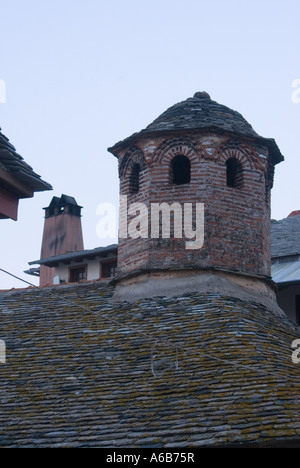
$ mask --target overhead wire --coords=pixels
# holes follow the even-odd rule
[[[8,271],[1,268],[0,267],[0,271],[16,279],[17,279],[22,282],[27,284],[28,285],[35,287],[37,287],[37,286],[17,276],[9,272]]]
[[[126,328],[135,334],[151,340],[153,342],[153,346],[151,352],[151,370],[154,376],[157,377],[157,375],[154,369],[154,364],[153,362],[154,358],[155,346],[159,343],[161,343],[173,348],[174,348],[176,354],[176,358],[174,366],[177,371],[179,368],[179,351],[184,354],[190,358],[189,352],[184,347],[180,346],[165,338],[159,338],[148,333],[142,332],[136,328],[134,328],[108,316],[103,317],[103,314],[101,318],[112,324],[118,326],[122,328]],[[258,369],[257,367],[239,363],[235,362],[232,360],[221,358],[215,355],[202,351],[198,351],[198,355],[229,365],[246,370],[254,371],[261,374],[270,376],[270,377],[274,378],[274,373],[268,372],[264,369]],[[88,307],[71,300],[61,299],[63,303],[78,307],[83,310],[91,314],[104,312],[105,309],[93,311]],[[96,334],[101,332],[95,331]]]

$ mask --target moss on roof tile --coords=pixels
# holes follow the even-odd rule
[[[178,302],[176,298],[151,299],[132,304],[111,302],[113,289],[99,283],[31,290],[0,294],[1,339],[7,343],[7,365],[0,365],[0,447],[142,447],[146,445],[156,447],[189,447],[272,442],[299,439],[300,381],[300,366],[293,364],[291,358],[291,342],[300,336],[297,328],[285,318],[280,320],[263,306],[213,294],[192,294]]]

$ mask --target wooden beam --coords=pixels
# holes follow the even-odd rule
[[[34,193],[34,191],[29,187],[25,185],[10,173],[6,171],[2,168],[0,166],[0,181],[1,185],[5,187],[6,186],[11,192],[15,193],[18,198],[29,198],[33,197]]]
[[[5,219],[9,218],[16,221],[17,220],[18,210],[19,198],[13,194],[9,192],[4,188],[0,187],[0,218]]]

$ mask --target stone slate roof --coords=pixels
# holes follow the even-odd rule
[[[6,136],[1,133],[1,127],[0,130],[0,167],[11,173],[15,178],[19,180],[23,183],[31,188],[35,192],[41,191],[52,190],[51,185],[41,179],[41,177],[33,171],[32,167],[28,165],[20,155],[16,151],[15,147],[11,144]]]
[[[291,342],[300,336],[295,326],[284,317],[280,319],[260,305],[214,294],[192,294],[176,298],[158,298],[140,301],[134,304],[111,302],[113,288],[102,282],[88,284],[0,293],[0,337],[7,344],[7,363],[0,366],[0,447],[99,447],[120,448],[145,447],[160,448],[220,446],[244,443],[272,444],[279,443],[300,445],[300,365],[293,364],[291,358]]]
[[[272,265],[271,275],[274,282],[278,284],[287,283],[298,283],[300,280],[300,264],[299,257],[298,255],[296,261],[281,262],[277,262]]]
[[[253,138],[262,142],[268,146],[275,165],[284,159],[274,139],[264,138],[258,135],[251,126],[240,113],[231,109],[212,100],[207,92],[197,92],[193,97],[174,105],[168,109],[144,129],[112,147],[108,150],[113,153],[117,147],[129,144],[133,140],[140,136],[178,131],[191,130],[208,130],[220,132],[226,132],[235,135]]]
[[[271,229],[271,252],[272,258],[277,257],[283,257],[292,256],[300,254],[300,216],[292,216],[283,219],[279,221],[272,220]]]
[[[145,130],[158,131],[163,131],[171,129],[212,128],[216,128],[236,133],[255,138],[259,136],[241,114],[233,110],[210,99],[209,95],[204,92],[202,93],[196,93],[193,98],[189,98],[182,102],[176,104],[169,108],[148,126]]]
[[[29,262],[29,265],[36,265],[34,264],[45,265],[51,267],[55,267],[62,263],[69,263],[72,261],[82,262],[85,259],[93,259],[97,257],[101,257],[108,254],[114,254],[116,257],[118,253],[118,244],[114,244],[104,247],[99,247],[94,249],[75,252],[71,252],[64,254],[58,255],[44,259]]]

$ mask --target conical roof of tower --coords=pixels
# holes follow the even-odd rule
[[[240,113],[214,101],[210,97],[208,93],[204,92],[197,92],[193,97],[174,105],[169,108],[143,130],[118,143],[113,147],[108,150],[113,153],[121,147],[129,144],[138,138],[149,135],[182,131],[200,130],[220,132],[224,132],[238,136],[246,137],[260,141],[266,144],[269,150],[274,163],[276,164],[284,159],[274,139],[261,137],[244,118]]]
[[[240,134],[251,137],[257,138],[259,136],[241,114],[231,109],[212,100],[207,92],[197,92],[193,97],[172,106],[164,112],[147,127],[146,130],[155,131],[164,131],[172,129],[213,129],[213,128]]]

